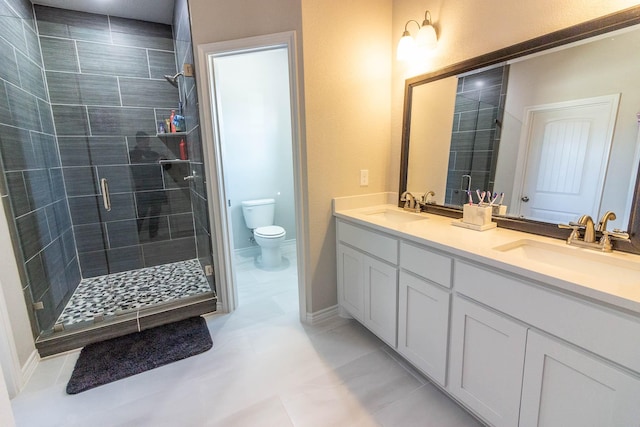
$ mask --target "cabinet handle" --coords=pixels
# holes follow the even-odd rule
[[[100,182],[102,193],[104,208],[108,211],[112,210],[111,209],[111,204],[109,191],[107,179],[105,178],[101,178]]]

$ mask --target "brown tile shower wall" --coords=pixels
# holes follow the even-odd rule
[[[44,78],[42,57],[31,3],[27,0],[0,0],[0,113],[1,195],[7,218],[11,220],[9,226],[19,263],[25,300],[29,308],[33,302],[43,302],[44,309],[36,311],[28,310],[35,334],[51,326],[80,281],[80,275],[66,197],[51,108]]]
[[[192,195],[184,178],[190,174],[189,163],[177,161],[179,137],[156,137],[157,122],[168,117],[171,109],[178,109],[179,91],[164,80],[163,76],[176,74],[176,63],[172,26],[35,5],[35,10],[47,81],[59,146],[61,163],[78,253],[79,262],[83,277],[89,277],[188,259],[196,258],[196,243],[192,205]],[[108,180],[112,206],[111,212],[104,209],[99,181],[104,178]]]
[[[212,264],[211,233],[208,213],[207,200],[206,181],[197,104],[197,89],[194,78],[185,78],[180,80],[180,90],[183,101],[185,118],[188,132],[188,142],[191,170],[195,178],[190,186],[191,200],[193,209],[197,251],[197,255],[202,265]],[[176,50],[177,68],[182,71],[182,63],[194,64],[189,14],[187,0],[176,0],[175,4],[173,25]],[[213,280],[213,275],[208,279]]]

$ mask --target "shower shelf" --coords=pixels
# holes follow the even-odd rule
[[[165,160],[161,160],[157,161],[161,164],[166,163],[189,163],[189,160],[173,159],[163,159]]]
[[[158,133],[155,135],[159,138],[168,137],[170,137],[187,136],[187,132],[176,132],[170,133],[172,132],[167,132],[163,133]]]

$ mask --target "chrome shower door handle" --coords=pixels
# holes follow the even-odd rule
[[[100,180],[101,192],[102,190],[103,204],[106,211],[110,211],[111,209],[111,204],[109,190],[108,186],[108,182],[106,178],[103,178]]]

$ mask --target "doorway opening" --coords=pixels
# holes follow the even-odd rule
[[[219,272],[221,311],[233,312],[239,305],[262,302],[263,296],[268,295],[284,312],[298,311],[302,319],[306,314],[303,287],[299,278],[304,277],[301,253],[302,243],[301,175],[300,138],[298,132],[298,111],[295,50],[295,33],[291,32],[199,46],[200,75],[209,92],[205,94],[211,114],[203,128],[212,166],[208,170],[218,235],[218,258],[223,265]]]

